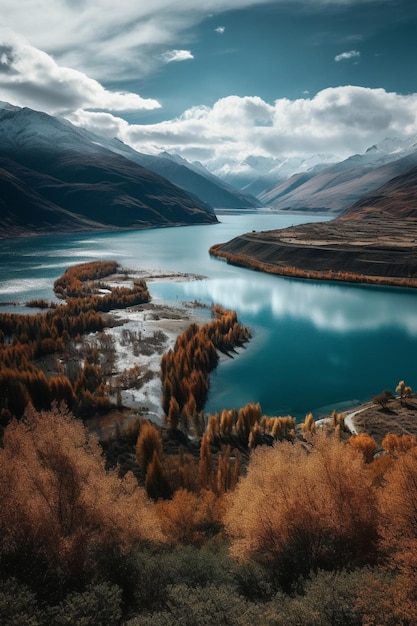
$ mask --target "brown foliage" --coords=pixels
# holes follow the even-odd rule
[[[172,489],[166,476],[165,471],[157,451],[155,449],[153,452],[152,458],[148,466],[145,481],[145,488],[148,496],[154,500],[169,498],[172,494]]]
[[[48,381],[44,374],[34,361],[50,354],[63,351],[70,338],[76,338],[85,333],[95,332],[104,328],[104,321],[99,312],[149,301],[150,297],[145,281],[135,281],[132,288],[116,287],[103,296],[97,293],[96,280],[113,273],[119,268],[115,261],[102,261],[78,265],[70,268],[55,283],[55,291],[59,296],[68,298],[66,305],[54,305],[47,313],[34,315],[0,314],[0,413],[20,418],[29,401],[39,410],[50,408],[51,401],[64,401],[80,415],[86,416],[97,410],[108,410],[110,401],[103,385],[102,371],[90,362],[85,363],[83,372],[77,381],[70,381],[62,371],[59,376]],[[79,398],[75,404],[74,391]],[[71,382],[76,382],[73,390]]]
[[[281,276],[287,276],[305,279],[339,281],[366,284],[374,284],[413,288],[417,288],[417,280],[414,278],[401,278],[378,276],[367,275],[349,272],[326,270],[327,271],[307,270],[295,266],[272,264],[261,261],[243,254],[237,254],[231,253],[222,249],[222,244],[215,244],[209,248],[209,254],[225,259],[230,264],[268,273]]]
[[[101,450],[96,439],[89,436],[82,424],[67,411],[54,406],[49,412],[38,412],[29,407],[22,421],[10,423],[4,433],[3,446],[0,450],[0,558],[3,565],[7,564],[11,575],[40,568],[35,574],[46,579],[74,580],[93,575],[95,559],[112,549],[127,550],[139,541],[145,539],[157,539],[161,537],[158,521],[143,489],[139,488],[131,473],[120,479],[115,472],[106,472]]]
[[[413,448],[417,446],[417,439],[415,436],[406,434],[398,435],[394,433],[388,433],[384,438],[381,445],[384,450],[390,455],[396,457],[407,452]]]
[[[371,463],[377,450],[378,446],[374,439],[365,433],[361,433],[361,434],[353,436],[349,439],[349,444],[354,448],[362,453],[366,463]]]
[[[304,421],[301,427],[302,428],[302,432],[305,438],[307,439],[311,438],[312,435],[315,435],[317,430],[315,421],[312,413],[308,413],[306,416]]]
[[[173,545],[190,544],[199,546],[210,537],[218,533],[222,526],[221,519],[223,512],[222,502],[210,490],[202,490],[200,494],[193,493],[185,489],[178,489],[171,500],[158,502],[156,506],[164,534]]]
[[[381,530],[383,545],[393,565],[399,567],[402,572],[412,576],[415,586],[415,594],[417,599],[417,538],[417,447],[412,447],[408,452],[401,455],[393,464],[385,476],[386,484],[379,494],[379,499]]]
[[[374,404],[378,404],[381,408],[385,408],[388,404],[394,397],[391,391],[387,390],[384,390],[383,392],[374,397],[372,401]]]
[[[236,312],[225,310],[215,305],[212,309],[214,320],[199,327],[193,322],[177,339],[174,348],[163,355],[161,362],[162,406],[171,428],[177,428],[181,418],[188,425],[189,418],[193,419],[203,408],[209,388],[209,373],[216,367],[219,358],[216,350],[227,352],[247,341],[250,335],[249,330],[238,323]]]
[[[233,541],[232,548],[233,554],[243,560],[257,559],[268,566],[281,585],[288,588],[301,576],[307,576],[311,570],[338,568],[361,564],[371,559],[375,549],[377,522],[376,510],[370,483],[366,476],[363,459],[355,450],[336,439],[318,435],[314,441],[314,447],[308,451],[301,443],[287,443],[277,444],[272,448],[258,447],[252,454],[247,473],[231,496],[231,505],[225,517],[226,527]]]
[[[141,425],[139,434],[137,438],[136,447],[136,460],[141,466],[144,472],[146,473],[148,466],[152,460],[155,451],[160,458],[162,451],[162,439],[159,431],[149,420]]]

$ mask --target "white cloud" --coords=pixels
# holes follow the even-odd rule
[[[243,161],[248,155],[271,157],[306,156],[319,153],[330,153],[346,156],[363,150],[388,136],[405,137],[417,134],[417,93],[403,96],[380,89],[349,86],[325,89],[314,96],[307,96],[293,100],[282,98],[269,103],[256,96],[241,97],[233,95],[220,99],[211,106],[195,106],[188,109],[179,117],[154,124],[131,124],[111,112],[119,112],[152,110],[161,107],[157,100],[141,98],[138,94],[105,89],[100,83],[81,72],[60,65],[52,57],[4,31],[0,35],[0,99],[19,106],[27,106],[50,113],[63,115],[75,123],[108,136],[116,137],[142,152],[157,153],[165,150],[180,154],[190,160],[200,160],[206,164],[216,161],[230,162]],[[189,58],[189,52],[184,50],[172,58]]]
[[[223,26],[219,26],[215,28],[215,32],[219,34],[224,34],[225,30],[225,27]]]
[[[203,4],[192,0],[143,0],[136,2],[129,0],[84,0],[0,0],[1,26],[10,28],[25,37],[32,45],[49,53],[62,65],[75,68],[102,81],[114,81],[128,79],[136,80],[152,72],[159,65],[162,52],[178,45],[190,44],[193,40],[193,28],[209,15],[217,16],[231,10],[237,10],[264,4],[274,4],[288,0],[207,0]],[[296,0],[300,5],[315,6],[359,4],[378,0]]]
[[[154,71],[163,60],[162,55],[167,49],[174,49],[180,40],[182,46],[193,42],[193,27],[206,18],[208,14],[220,14],[227,10],[265,3],[265,0],[208,0],[203,4],[190,0],[142,0],[136,3],[129,0],[82,0],[75,2],[68,0],[24,0],[24,10],[21,3],[14,0],[0,0],[1,26],[10,28],[25,37],[32,45],[49,53],[62,65],[73,67],[102,81],[136,80]]]
[[[134,93],[107,90],[99,82],[76,70],[61,66],[48,54],[28,44],[10,32],[2,31],[0,35],[0,99],[19,106],[26,106],[57,114],[64,114],[79,109],[95,109],[113,111],[127,111],[150,110],[161,107],[159,103],[152,99],[145,99]]]
[[[200,160],[207,165],[220,161],[232,163],[243,160],[250,155],[270,157],[307,156],[319,153],[330,153],[345,157],[357,152],[363,152],[371,145],[389,136],[401,138],[417,135],[417,93],[405,96],[379,89],[350,86],[325,89],[312,97],[291,100],[283,98],[269,104],[258,97],[245,97],[231,96],[218,100],[212,107],[198,106],[190,108],[177,118],[154,124],[127,124],[123,119],[91,113],[73,120],[95,131],[99,122],[102,132],[107,126],[123,141],[140,151],[154,153],[165,151],[177,153],[190,160]]]
[[[360,52],[356,50],[352,50],[341,53],[335,56],[335,60],[336,62],[340,62],[342,60],[349,60],[355,58],[359,58],[360,56]]]
[[[194,59],[194,57],[190,50],[180,50],[174,49],[176,50],[167,51],[161,55],[162,60],[166,63],[175,62],[179,62]]]

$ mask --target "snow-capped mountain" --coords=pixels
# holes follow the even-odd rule
[[[220,160],[208,162],[207,166],[211,172],[257,197],[264,205],[275,209],[332,212],[342,211],[362,196],[367,194],[386,182],[392,177],[403,173],[414,164],[417,151],[417,137],[412,137],[405,140],[397,138],[387,138],[377,144],[371,146],[362,154],[355,154],[343,160],[332,154],[317,154],[307,158],[291,157],[285,159],[257,157],[248,157],[241,161],[228,162]]]
[[[337,213],[345,209],[365,195],[370,193],[394,177],[404,173],[413,166],[417,164],[417,138],[412,138],[405,141],[397,139],[386,139],[378,145],[372,146],[363,154],[356,154],[335,164],[295,174],[289,178],[278,183],[258,195],[264,204],[275,209],[290,210],[333,212]]]
[[[206,165],[207,169],[220,178],[248,193],[260,197],[260,194],[272,186],[296,173],[308,171],[338,162],[340,158],[334,155],[319,154],[308,158],[296,157],[280,158],[247,156],[243,161],[235,161],[213,160]]]
[[[198,167],[179,156],[163,152],[157,156],[139,153],[117,139],[108,141],[103,138],[102,145],[159,174],[174,184],[195,195],[216,208],[257,208],[263,205],[259,199],[252,195],[232,186],[211,173],[202,166]]]

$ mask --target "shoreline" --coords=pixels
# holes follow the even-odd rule
[[[104,315],[108,323],[103,330],[85,335],[82,341],[92,346],[101,344],[107,354],[103,354],[103,362],[112,361],[111,374],[106,375],[111,385],[110,396],[115,405],[114,410],[107,414],[90,418],[86,422],[87,426],[103,438],[121,426],[140,418],[149,420],[160,426],[164,425],[165,417],[162,407],[160,369],[162,355],[174,347],[177,338],[191,323],[204,324],[210,319],[210,306],[196,300],[190,301],[165,301],[152,298],[151,283],[161,281],[167,282],[200,280],[207,278],[201,275],[160,270],[129,270],[121,267],[117,273],[106,278],[102,289],[104,293],[113,286],[127,286],[135,280],[144,279],[150,287],[151,301],[123,309],[113,309]],[[371,400],[357,401],[352,400],[349,407],[327,406],[315,422],[319,425],[329,420],[333,408],[345,416],[345,425],[350,434],[354,435],[365,431],[364,423],[357,425],[358,415],[368,410],[372,414],[380,412]],[[244,348],[237,348],[229,355],[219,353],[220,363],[239,356]]]
[[[265,262],[248,255],[231,253],[221,249],[222,244],[214,244],[209,251],[210,255],[224,260],[229,264],[282,277],[305,280],[312,280],[324,282],[340,282],[352,284],[367,285],[408,289],[417,289],[417,278],[399,277],[393,277],[393,278],[329,270],[310,270],[297,267],[274,264]]]
[[[117,423],[106,415],[92,418],[86,422],[89,427],[104,433],[121,423],[125,424],[140,417],[150,420],[159,426],[164,425],[164,414],[161,404],[160,362],[163,354],[174,347],[177,337],[192,323],[202,324],[208,320],[209,306],[196,301],[172,302],[153,300],[151,287],[151,302],[124,309],[115,309],[106,314],[109,324],[103,331],[106,336],[110,338],[114,349],[114,364],[111,379],[113,386],[118,379],[130,378],[130,384],[120,390],[121,409],[123,413],[123,419]],[[200,280],[207,277],[200,275],[160,270],[128,270],[105,279],[106,284],[120,286],[137,279],[144,279],[148,286],[153,282],[164,281],[168,282]],[[111,398],[116,404],[117,394],[114,390]],[[94,340],[94,333],[87,339]]]
[[[342,219],[341,217],[325,222],[306,223],[277,230],[247,232],[236,237],[229,241],[212,245],[209,252],[212,256],[221,258],[230,264],[285,277],[324,281],[335,281],[405,288],[417,288],[417,219],[392,220],[379,216],[366,219]]]

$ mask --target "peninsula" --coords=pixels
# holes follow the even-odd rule
[[[223,258],[230,263],[274,274],[294,277],[382,284],[417,288],[417,168],[413,168],[405,174],[394,179],[368,196],[357,202],[335,219],[327,222],[309,223],[278,230],[242,234],[226,243],[213,245],[210,249],[210,254]]]

